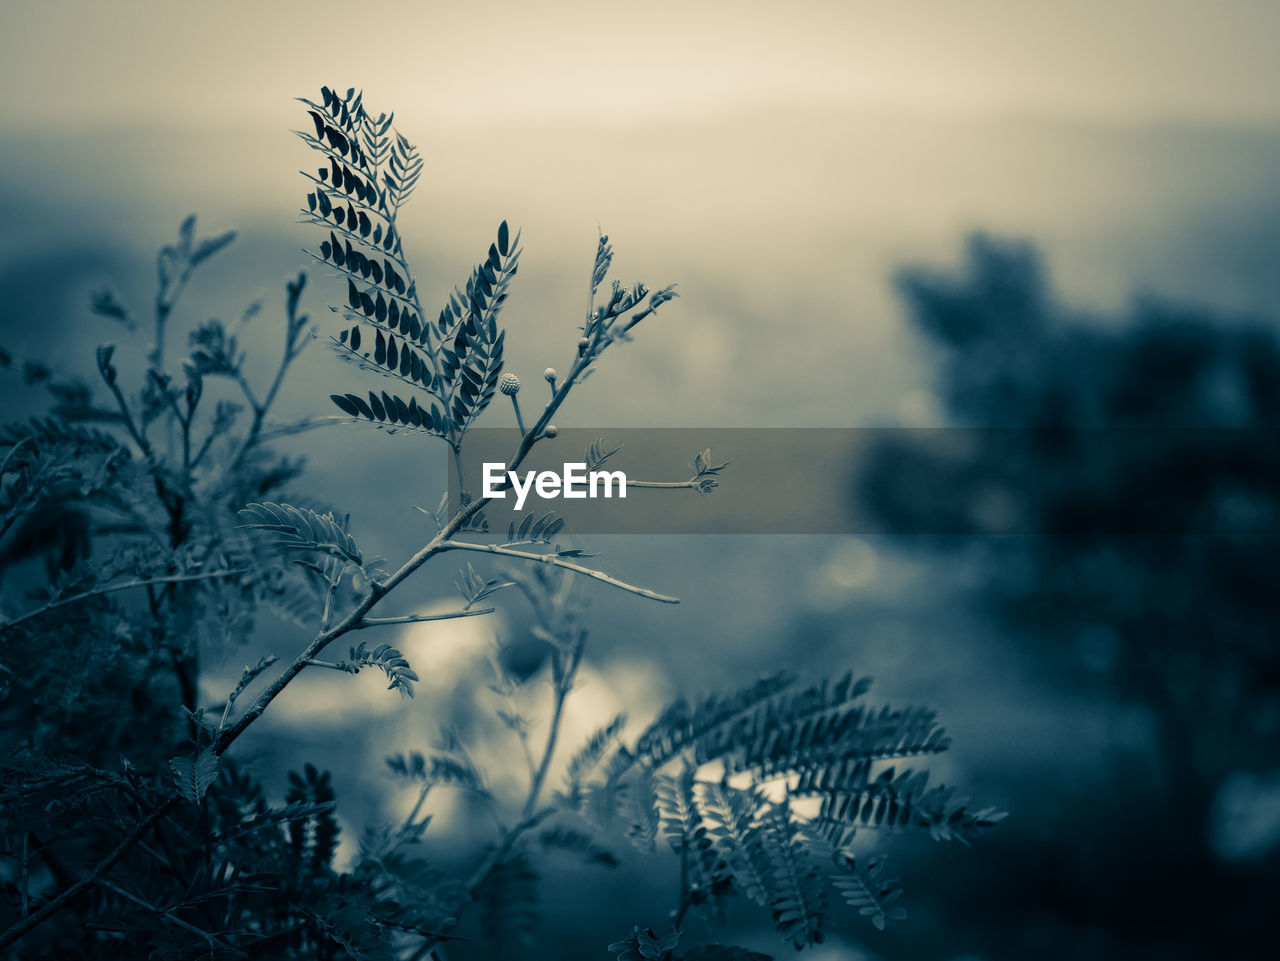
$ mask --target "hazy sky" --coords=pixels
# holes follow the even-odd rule
[[[328,0],[200,3],[146,0],[8,3],[0,36],[1,118],[8,124],[274,122],[296,91],[328,83],[360,82],[376,102],[394,101],[402,112],[487,126],[523,119],[596,119],[618,128],[618,146],[625,144],[627,121],[773,101],[797,104],[919,108],[947,113],[1011,113],[1124,122],[1185,121],[1280,124],[1280,4],[1270,0],[947,0],[755,2],[495,2],[335,3]]]
[[[599,226],[615,239],[621,278],[681,283],[678,350],[656,335],[642,340],[588,409],[621,422],[842,425],[918,413],[928,375],[889,281],[902,262],[954,260],[965,232],[978,228],[1037,240],[1069,300],[1109,308],[1140,287],[1232,308],[1270,311],[1280,295],[1273,262],[1280,196],[1280,0],[955,0],[876,2],[432,2],[0,2],[0,224],[0,256],[20,289],[30,272],[91,244],[139,267],[138,287],[148,282],[152,250],[191,209],[210,227],[237,225],[243,237],[219,267],[248,298],[304,263],[311,232],[293,223],[305,192],[297,170],[313,159],[288,131],[307,123],[296,95],[318,96],[320,84],[361,86],[372,110],[395,108],[398,128],[422,147],[428,171],[403,222],[418,278],[433,298],[464,277],[501,218],[525,227],[526,256],[511,324],[510,355],[540,372],[580,291]],[[104,260],[61,285],[70,312],[107,268]],[[663,404],[637,411],[625,402],[659,378]],[[227,281],[210,279],[208,310],[226,311]],[[12,325],[34,337],[9,295]],[[314,297],[336,288],[320,272]],[[68,354],[76,338],[49,335]],[[190,314],[207,309],[193,287]]]

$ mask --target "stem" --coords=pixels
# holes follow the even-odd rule
[[[516,394],[514,393],[510,395],[518,427],[522,436],[525,434],[525,429]]]
[[[137,579],[96,588],[65,598],[54,601],[0,625],[0,634],[52,610],[69,605],[94,596],[104,595],[136,587],[147,587],[158,584],[168,584],[211,579],[236,575],[245,572],[237,569],[231,569],[185,575],[173,575],[147,579]]]
[[[541,761],[530,786],[530,791],[523,810],[523,817],[527,819],[534,810],[550,766],[558,738],[558,731],[562,718],[564,705],[568,692],[568,686],[564,684],[556,684],[555,702],[547,740]]]
[[[26,918],[29,914],[29,841],[30,837],[29,832],[24,832],[23,839],[21,862],[21,917]]]
[[[432,782],[424,784],[413,807],[409,813],[406,819],[402,830],[406,830],[412,827],[432,787]]]
[[[554,813],[554,809],[549,807],[525,817],[506,833],[502,842],[477,868],[468,881],[462,896],[462,904],[466,905],[473,901],[493,870],[509,855],[522,835],[540,824]],[[434,947],[446,939],[444,934],[437,934],[432,938],[427,940],[410,958],[415,960],[426,957]]]
[[[450,540],[444,543],[443,550],[462,550],[494,554],[539,562],[574,572],[586,577],[601,581],[621,590],[664,603],[673,604],[680,603],[678,598],[666,595],[619,580],[603,572],[570,562],[553,554],[519,551],[497,545],[489,545]]]
[[[460,446],[450,443],[451,454],[451,458],[453,462],[458,480],[459,490],[459,502],[464,506],[470,502],[470,496],[466,482],[462,463]]]
[[[177,804],[180,796],[175,793],[151,814],[139,821],[124,839],[104,858],[98,863],[89,875],[65,889],[37,911],[21,919],[0,935],[0,949],[8,946],[75,900],[88,889],[98,883],[151,828]]]
[[[260,438],[265,418],[274,402],[289,366],[297,355],[292,342],[293,329],[292,318],[290,318],[288,337],[284,354],[265,398],[261,403],[257,402],[252,391],[243,374],[238,374],[237,379],[253,411],[253,420],[244,440],[232,461],[230,470],[234,471]]]
[[[641,488],[668,489],[695,488],[698,486],[698,482],[693,480],[678,482],[665,482],[635,481],[628,478],[626,484],[628,488],[636,487]]]
[[[411,615],[381,618],[365,618],[357,625],[353,629],[357,630],[375,627],[389,626],[412,623],[446,620],[482,615],[494,613],[497,608],[491,607],[480,609],[467,609],[433,614]]]
[[[142,907],[158,915],[176,926],[195,934],[207,942],[211,947],[215,946],[242,957],[248,957],[244,952],[209,932],[187,922],[173,914],[147,901],[108,881],[99,879],[97,884]]]
[[[293,436],[303,432],[321,427],[334,425],[340,423],[350,423],[352,418],[342,415],[327,415],[308,418],[289,424],[281,425],[269,430],[265,430],[259,434],[258,441],[263,442],[283,437]]]
[[[145,436],[138,428],[123,393],[115,380],[104,378],[121,412],[123,421],[128,432],[153,468],[157,465],[157,460],[154,450]]]
[[[28,445],[35,446],[35,438],[32,434],[18,440],[11,448],[5,457],[3,462],[0,462],[0,479],[9,472],[9,464],[21,449]]]
[[[339,566],[337,562],[333,561],[336,570],[330,574],[320,622],[320,631],[328,628],[332,610],[332,604],[338,587],[345,569],[345,565]]]
[[[690,895],[688,882],[689,874],[687,837],[682,832],[681,847],[681,861],[679,901],[677,909],[673,914],[672,927],[678,930],[692,902]]]

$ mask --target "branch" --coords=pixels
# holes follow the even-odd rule
[[[497,608],[491,607],[480,609],[469,609],[422,615],[408,615],[395,617],[375,618],[365,618],[352,629],[361,629],[421,622],[436,621],[469,617],[494,613]]]
[[[163,909],[128,891],[108,881],[99,879],[97,884],[142,907],[160,916],[176,926],[195,934],[207,942],[211,947],[215,946],[241,957],[249,957],[245,952],[212,934],[179,918],[168,910]]]
[[[245,572],[240,569],[229,569],[218,571],[137,579],[99,587],[65,598],[52,601],[42,607],[22,615],[0,625],[0,635],[25,622],[58,608],[79,602],[94,596],[104,595],[136,587],[147,587],[159,584],[167,584],[212,579],[237,575]]]
[[[130,833],[104,858],[98,863],[89,875],[64,890],[38,910],[21,919],[0,935],[0,949],[8,946],[71,903],[87,890],[99,882],[149,830],[177,804],[180,796],[176,792],[153,812],[138,822]]]
[[[288,295],[285,346],[281,361],[264,399],[258,403],[246,379],[237,371],[237,379],[253,411],[253,420],[241,446],[231,463],[232,472],[238,467],[245,456],[259,440],[266,416],[273,404],[289,367],[301,352],[302,348],[298,343],[298,339],[306,323],[306,317],[298,315],[298,303],[307,277],[303,272],[296,283],[292,282],[287,285]]]
[[[466,550],[503,556],[544,563],[580,574],[633,594],[669,604],[680,603],[678,598],[658,593],[617,579],[603,572],[570,562],[554,554],[519,551],[497,545],[489,545],[449,540],[444,543],[443,550]]]
[[[691,480],[679,482],[666,482],[636,481],[628,478],[626,484],[628,488],[636,487],[641,488],[666,489],[698,488],[700,483],[696,480]]]
[[[340,415],[325,415],[299,420],[291,423],[278,425],[262,431],[259,436],[259,443],[279,438],[293,436],[309,430],[341,423],[348,424],[351,420],[350,416]]]
[[[472,874],[462,894],[461,905],[465,905],[474,901],[479,891],[495,868],[509,855],[522,835],[540,824],[555,812],[555,808],[547,807],[522,819],[505,834],[503,842],[486,857]],[[411,961],[416,961],[427,956],[433,948],[447,938],[445,934],[437,934],[432,938],[427,940],[411,957]]]

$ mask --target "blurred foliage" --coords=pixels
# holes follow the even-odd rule
[[[1002,848],[984,866],[1020,883],[1006,894],[1038,941],[1022,942],[1015,928],[984,932],[1000,956],[1160,958],[1270,957],[1265,907],[1280,891],[1277,838],[1260,837],[1248,856],[1228,863],[1213,847],[1219,792],[1232,775],[1263,776],[1280,765],[1280,613],[1273,571],[1280,502],[1280,343],[1274,325],[1219,315],[1211,310],[1139,298],[1120,316],[1092,316],[1056,301],[1035,248],[977,235],[959,272],[907,269],[897,279],[911,317],[938,358],[938,394],[962,432],[905,432],[881,444],[860,479],[857,496],[894,529],[922,536],[936,549],[975,566],[973,601],[1006,640],[1000,646],[1043,682],[1103,698],[1116,733],[1113,758],[1098,758],[1106,787],[1080,787],[1053,840],[1029,837],[1021,851]],[[1055,788],[1026,782],[1016,788],[1024,799]],[[1144,733],[1135,748],[1123,735],[1137,717]],[[1274,793],[1255,802],[1274,811],[1280,800]],[[996,528],[1013,534],[956,536]]]

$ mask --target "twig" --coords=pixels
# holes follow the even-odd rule
[[[433,782],[427,781],[420,790],[420,792],[413,807],[406,818],[401,831],[406,831],[412,827],[430,791],[433,786]]]
[[[9,472],[9,464],[15,459],[18,452],[27,445],[35,445],[35,435],[29,435],[18,440],[11,448],[0,465],[0,479]]]
[[[326,415],[302,419],[289,424],[280,425],[270,429],[264,429],[259,435],[259,442],[263,442],[293,435],[317,428],[350,422],[352,418],[342,415]]]
[[[0,935],[0,949],[8,946],[67,906],[87,890],[99,882],[149,830],[177,804],[180,797],[176,792],[153,812],[139,821],[126,837],[121,840],[113,850],[96,865],[89,875],[65,889],[38,910],[22,918]]]
[[[249,957],[245,952],[215,935],[176,916],[171,911],[159,907],[109,881],[101,879],[96,884],[158,915],[174,925],[195,934],[208,942],[211,947],[215,946],[242,957]]]
[[[137,587],[148,587],[154,585],[213,579],[241,574],[244,570],[236,569],[229,569],[211,572],[138,579],[99,587],[75,595],[50,602],[42,607],[26,613],[0,625],[1,634],[25,622],[58,608],[72,604],[91,597],[108,594]]]
[[[699,487],[699,480],[691,480],[679,482],[664,482],[638,481],[628,478],[625,485],[629,488],[635,487],[639,488],[668,489],[696,488]]]
[[[608,584],[621,590],[664,603],[673,604],[680,603],[678,598],[658,593],[617,579],[603,572],[570,562],[554,554],[519,551],[497,545],[489,545],[450,540],[443,545],[445,550],[464,550],[493,554],[549,564]]]
[[[29,914],[29,840],[30,836],[29,832],[24,832],[21,859],[21,888],[22,894],[21,917],[26,918]]]
[[[464,609],[433,614],[412,615],[378,618],[365,618],[352,629],[361,629],[421,622],[436,621],[454,619],[495,613],[496,608],[492,607],[478,609]]]
[[[479,891],[493,871],[514,848],[521,836],[540,824],[554,813],[554,808],[547,807],[523,819],[506,832],[502,843],[483,860],[470,877],[463,892],[461,901],[464,905],[474,901]],[[411,957],[411,961],[416,961],[427,956],[435,947],[448,937],[447,934],[437,934],[425,942]]]

